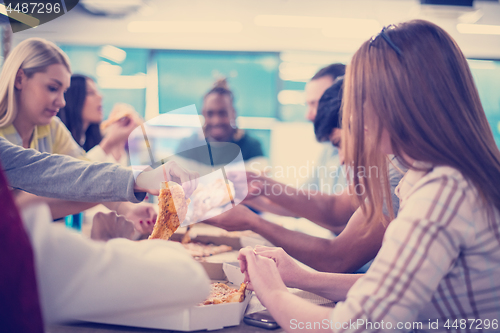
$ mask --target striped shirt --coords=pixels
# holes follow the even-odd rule
[[[30,148],[34,149],[40,152],[44,152],[54,154],[68,155],[76,158],[85,159],[85,152],[74,140],[71,134],[58,117],[53,117],[48,125],[35,126],[32,139],[30,143]],[[12,143],[19,146],[22,146],[22,139],[21,137],[13,125],[11,125],[4,128],[0,128],[0,136],[5,138]]]
[[[331,313],[330,319],[334,332],[410,331],[427,332],[451,331],[456,332],[500,332],[500,240],[499,213],[495,208],[494,217],[496,224],[494,228],[489,227],[484,209],[478,201],[478,194],[474,187],[469,185],[460,172],[450,167],[435,167],[429,173],[409,170],[395,191],[400,199],[400,210],[397,218],[390,223],[385,234],[382,247],[366,275],[357,281],[349,291],[346,300],[338,303]],[[345,325],[355,322],[361,325]]]

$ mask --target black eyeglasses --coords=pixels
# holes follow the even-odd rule
[[[386,33],[386,31],[396,28],[396,26],[394,25],[388,25],[382,29],[380,33],[372,37],[369,44],[369,47],[373,46],[373,43],[380,37],[386,41],[396,53],[400,56],[402,56],[402,52],[400,48],[394,44],[394,43]]]

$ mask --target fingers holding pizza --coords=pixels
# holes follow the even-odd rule
[[[280,274],[281,278],[287,287],[298,288],[300,282],[306,279],[307,272],[297,264],[297,262],[285,252],[282,248],[278,247],[269,247],[257,245],[254,250],[257,255],[265,257],[273,260],[276,264],[276,266]]]
[[[187,199],[183,188],[177,183],[169,181],[169,182],[161,182],[161,189],[158,197],[159,213],[152,233],[149,237],[149,239],[159,239],[168,240],[184,220],[186,216],[190,199]]]
[[[286,292],[288,291],[282,280],[275,261],[269,258],[259,255],[250,247],[247,247],[240,250],[238,259],[240,262],[240,267],[246,278],[249,282],[247,286],[250,289],[255,291],[259,299],[264,306],[272,300],[272,296],[276,292]]]
[[[172,181],[181,184],[186,198],[191,196],[198,184],[199,173],[188,170],[182,167],[174,161],[170,161],[154,169],[148,168],[137,176],[134,188],[137,191],[142,191],[147,192],[153,195],[159,195],[160,191],[160,184],[163,182],[168,182]]]

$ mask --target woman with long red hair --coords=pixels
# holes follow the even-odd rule
[[[388,226],[381,249],[365,276],[311,272],[300,269],[282,250],[262,247],[241,250],[240,257],[242,267],[258,297],[284,329],[290,332],[302,329],[358,332],[419,330],[436,332],[445,330],[498,331],[500,315],[500,280],[495,278],[500,272],[500,154],[484,112],[467,61],[452,37],[441,28],[427,21],[416,20],[385,28],[379,35],[365,42],[354,55],[345,78],[343,121],[346,163],[352,169],[351,180],[360,205],[369,218],[365,228],[370,228],[381,219],[384,198],[391,198],[386,173],[387,154],[393,154],[409,169],[396,191],[400,200],[400,210],[397,217]],[[286,286],[312,291],[338,302],[334,309],[315,306],[289,293]],[[377,167],[380,172],[367,174],[359,171]]]

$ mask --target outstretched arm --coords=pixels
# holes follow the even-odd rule
[[[80,161],[68,156],[40,153],[32,149],[26,149],[12,144],[0,137],[0,159],[3,169],[7,176],[10,186],[41,196],[64,199],[74,201],[96,202],[111,201],[124,201],[139,202],[144,199],[146,191],[157,196],[161,182],[173,180],[181,183],[188,197],[197,186],[197,175],[182,168],[174,162],[169,162],[156,169],[140,173],[136,180],[132,170],[112,163],[91,163]]]
[[[352,202],[352,198],[346,190],[340,194],[331,195],[318,192],[313,192],[300,188],[296,188],[276,181],[265,176],[248,173],[247,175],[249,191],[255,196],[262,196],[274,203],[285,208],[294,215],[303,217],[319,225],[328,229],[335,227],[344,226],[357,208]]]
[[[360,208],[355,212],[344,231],[334,239],[326,239],[315,237],[299,232],[290,230],[265,220],[241,204],[222,214],[204,221],[207,223],[230,231],[235,230],[251,230],[259,234],[276,246],[282,247],[288,254],[307,265],[320,271],[329,272],[354,272],[375,257],[381,246],[385,228],[382,223],[376,224],[365,234],[360,228],[364,225],[366,219]]]
[[[144,199],[146,193],[134,193],[134,178],[132,170],[108,163],[90,163],[78,160],[69,156],[40,153],[32,149],[26,149],[12,144],[3,138],[0,138],[0,160],[10,186],[41,196],[64,199],[74,201],[98,202],[105,201],[126,201],[139,202]]]

